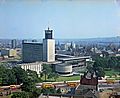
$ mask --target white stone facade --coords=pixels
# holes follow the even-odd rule
[[[65,74],[68,73],[72,73],[72,65],[67,64],[63,63],[59,64],[56,64],[55,68],[56,72]]]
[[[18,65],[20,65],[22,69],[26,70],[29,69],[29,70],[36,71],[38,75],[39,73],[40,75],[40,73],[42,70],[42,62],[36,62],[34,63],[23,63]]]
[[[48,62],[54,62],[55,60],[55,40],[53,39],[43,39],[43,61]]]

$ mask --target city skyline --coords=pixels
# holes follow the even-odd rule
[[[50,29],[54,29],[54,38],[61,39],[61,38],[65,39],[74,38],[72,39],[86,38],[107,37],[109,37],[120,36],[119,30],[120,22],[120,9],[119,4],[116,3],[115,0],[103,0],[99,1],[95,0],[86,1],[80,0],[72,1],[74,0],[66,0],[62,1],[58,0],[50,0],[52,1],[44,0],[40,0],[32,1],[32,0],[28,2],[27,0],[22,1],[18,1],[16,0],[12,1],[2,0],[0,3],[0,38],[8,38],[13,39],[11,38],[22,39],[26,38],[28,39],[32,38],[33,39],[42,39],[44,34],[44,31],[49,25]]]

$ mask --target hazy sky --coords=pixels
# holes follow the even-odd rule
[[[40,39],[44,37],[44,31],[48,26],[54,30],[54,37],[57,38],[84,38],[105,37],[109,37],[116,36],[120,35],[120,8],[119,4],[116,3],[115,0],[0,0],[0,38],[20,38],[18,39],[25,38],[29,38]]]

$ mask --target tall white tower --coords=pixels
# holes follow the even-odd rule
[[[45,39],[43,39],[43,61],[48,62],[54,62],[55,60],[55,40],[53,38],[52,34],[53,30],[50,30],[48,26],[48,30],[45,30]]]

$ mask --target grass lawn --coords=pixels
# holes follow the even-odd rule
[[[80,80],[80,75],[76,75],[78,76],[58,76],[60,77],[56,79],[57,82],[64,81],[69,81]],[[113,70],[108,70],[110,71],[105,71],[105,75],[109,76],[111,76],[109,77],[114,76],[119,74],[119,71]],[[48,79],[47,78],[47,82],[52,82],[56,81],[52,78]],[[119,77],[115,77],[115,79],[119,80],[120,78]],[[42,78],[43,82],[45,78],[44,79],[44,75]]]
[[[109,76],[118,75],[120,72],[119,71],[111,70],[109,71],[105,71],[105,75]]]
[[[78,76],[58,76],[60,77],[56,79],[57,82],[62,81],[69,81],[80,80],[80,75],[76,75]],[[52,78],[48,79],[47,78],[47,82],[52,82],[56,81]],[[43,82],[45,78],[44,79],[44,75],[42,78]]]
[[[59,78],[55,81],[69,81],[80,80],[80,76],[71,76],[67,77],[69,76],[65,77],[59,76]]]

